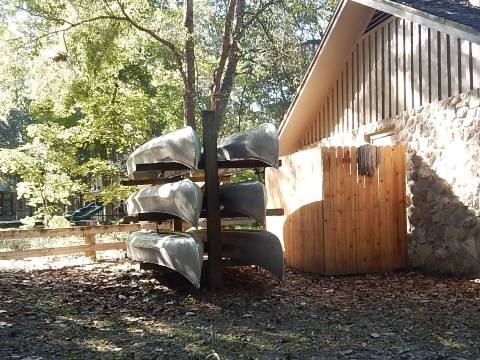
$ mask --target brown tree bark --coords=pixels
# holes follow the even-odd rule
[[[245,0],[237,0],[235,10],[235,25],[232,31],[232,35],[231,36],[232,40],[228,55],[228,61],[221,84],[220,91],[216,94],[214,94],[215,100],[215,113],[217,128],[217,132],[220,130],[224,122],[225,113],[228,102],[229,101],[235,78],[237,66],[240,54],[239,53],[238,43],[236,35],[241,33],[243,31],[245,10]]]
[[[184,25],[186,29],[187,35],[185,42],[185,67],[184,71],[185,75],[184,83],[185,87],[184,92],[185,116],[185,124],[196,130],[195,112],[196,98],[196,82],[195,55],[194,32],[194,21],[193,16],[194,12],[193,7],[193,0],[185,0],[185,18]]]

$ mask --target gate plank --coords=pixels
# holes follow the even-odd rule
[[[334,250],[332,247],[333,241],[332,237],[333,233],[334,218],[332,215],[332,173],[331,164],[333,160],[332,157],[332,148],[322,148],[323,179],[323,230],[324,234],[323,238],[324,258],[324,270],[325,274],[332,273],[334,268]]]

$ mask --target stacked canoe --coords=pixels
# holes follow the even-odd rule
[[[203,167],[203,157],[201,144],[198,135],[191,127],[186,127],[151,140],[136,149],[127,160],[127,173],[130,180],[151,180],[156,183],[161,178],[165,184],[147,186],[132,194],[127,201],[127,208],[129,215],[136,215],[140,219],[154,219],[158,221],[175,218],[190,224],[194,228],[188,231],[167,232],[145,231],[132,233],[127,243],[127,255],[134,260],[155,264],[172,269],[182,275],[196,287],[200,287],[200,283],[204,256],[208,255],[208,241],[205,230],[199,228],[199,219],[209,211],[205,208],[203,190],[198,184],[190,180],[189,176]],[[265,124],[254,129],[238,133],[218,141],[217,150],[217,160],[222,174],[250,162],[256,167],[278,166],[278,140],[276,131],[273,125]],[[279,239],[269,232],[256,230],[226,231],[221,231],[222,258],[236,264],[255,265],[261,266],[281,280],[283,276],[283,251]],[[221,215],[228,218],[243,217],[253,218],[260,224],[265,225],[266,213],[266,197],[264,185],[256,180],[237,183],[221,184],[219,190]]]

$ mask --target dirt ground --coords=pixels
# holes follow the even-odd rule
[[[480,359],[480,280],[441,279],[408,272],[404,273],[341,277],[320,277],[286,269],[284,282],[280,283],[265,272],[256,268],[228,269],[225,276],[226,288],[220,292],[202,291],[175,291],[156,282],[148,271],[139,270],[139,265],[126,261],[105,261],[100,263],[39,270],[0,269],[0,359],[210,359]]]

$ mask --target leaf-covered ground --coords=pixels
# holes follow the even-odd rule
[[[287,269],[284,283],[279,283],[268,274],[255,268],[231,269],[226,271],[226,288],[219,292],[202,291],[178,292],[161,285],[152,278],[150,273],[139,269],[138,265],[126,261],[86,264],[58,269],[24,271],[0,270],[0,359],[59,359],[72,358],[95,359],[196,359],[337,359],[480,359],[480,281],[456,279],[442,279],[411,273],[403,273],[329,278],[305,274]]]

